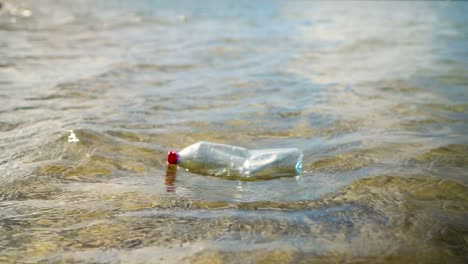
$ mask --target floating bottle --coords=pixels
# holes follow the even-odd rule
[[[259,178],[270,178],[286,176],[293,176],[302,174],[302,163],[303,155],[302,151],[296,148],[261,149],[251,150],[241,147],[214,143],[206,142],[198,142],[183,149],[179,152],[170,151],[168,154],[168,163],[178,165],[194,173],[225,177],[250,178],[254,179]]]

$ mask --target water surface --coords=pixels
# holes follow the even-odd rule
[[[0,263],[26,262],[143,263],[242,263],[385,262],[462,263],[468,261],[468,48],[468,4],[461,2],[384,2],[186,1],[4,1],[0,13]],[[232,180],[192,174],[181,169],[168,168],[165,161],[167,150],[177,150],[201,140],[254,148],[298,147],[304,150],[304,175],[259,181]]]

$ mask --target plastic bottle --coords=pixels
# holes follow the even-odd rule
[[[178,153],[173,151],[168,152],[168,164],[177,164],[191,172],[216,176],[255,178],[271,178],[285,176],[293,176],[302,174],[302,164],[303,154],[301,150],[294,148],[249,150],[245,148],[235,146],[206,142],[199,142],[185,148]]]

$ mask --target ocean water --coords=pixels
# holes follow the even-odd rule
[[[467,263],[468,249],[468,3],[462,1],[330,2],[302,1],[211,1],[37,0],[0,0],[0,247],[0,263],[327,263],[331,262],[410,263]],[[304,152],[304,175],[253,181],[198,175],[166,165],[167,150],[177,150],[201,140],[254,148],[300,147]]]

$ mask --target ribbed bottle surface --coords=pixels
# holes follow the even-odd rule
[[[245,148],[235,146],[206,142],[199,142],[185,148],[178,153],[178,165],[192,172],[197,173],[218,176],[247,177],[258,178],[268,178],[284,176],[292,176],[302,174],[302,164],[303,154],[301,150],[294,148],[249,150]]]

